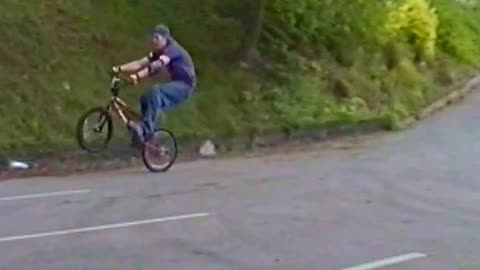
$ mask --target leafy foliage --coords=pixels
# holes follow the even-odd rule
[[[74,136],[75,122],[86,109],[108,102],[108,67],[145,55],[150,30],[158,23],[168,24],[176,38],[191,52],[199,72],[200,87],[193,100],[166,117],[162,123],[183,139],[203,137],[227,136],[286,128],[298,128],[386,116],[394,122],[408,116],[444,92],[480,62],[480,27],[478,1],[424,0],[243,0],[162,0],[46,1],[24,0],[2,0],[0,10],[7,10],[0,19],[0,32],[3,38],[0,47],[0,111],[2,115],[0,137],[0,152],[75,147]],[[125,88],[121,95],[131,104],[136,105],[141,92]],[[148,89],[152,81],[141,85],[141,89]]]
[[[413,45],[419,58],[431,59],[434,57],[437,37],[437,33],[439,21],[435,8],[431,7],[429,0],[406,0],[398,6],[391,2],[388,5],[390,10],[387,16],[385,26],[385,31],[389,39],[406,43]]]

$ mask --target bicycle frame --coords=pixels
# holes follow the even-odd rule
[[[109,105],[108,108],[109,113],[115,113],[123,122],[126,125],[130,119],[131,120],[137,122],[141,122],[141,118],[140,114],[128,106],[128,104],[119,97],[117,96],[113,96]]]
[[[129,120],[137,122],[141,122],[141,115],[137,112],[128,106],[128,104],[118,96],[120,89],[120,80],[118,77],[114,76],[111,83],[112,98],[107,108],[107,110],[110,114],[114,113],[122,120],[125,125],[127,124]]]

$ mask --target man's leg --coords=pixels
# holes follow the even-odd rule
[[[155,127],[159,117],[160,112],[172,109],[187,100],[191,93],[191,89],[187,84],[180,82],[172,82],[162,85],[156,85],[141,98],[141,106],[143,121],[142,139],[145,141],[149,139],[153,135]]]

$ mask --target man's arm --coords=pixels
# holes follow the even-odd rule
[[[148,55],[140,59],[118,66],[116,66],[112,68],[113,72],[118,73],[122,72],[127,74],[131,74],[140,70],[146,67],[153,62],[159,59],[160,55],[159,54],[154,52],[150,52]]]
[[[161,55],[158,59],[158,60],[151,62],[148,66],[147,62],[146,67],[142,68],[137,72],[135,73],[130,75],[130,77],[133,83],[136,84],[141,80],[152,75],[156,74],[163,67],[169,64],[171,60],[168,56],[164,55]],[[148,57],[146,61],[150,61]]]
[[[121,72],[129,74],[135,72],[136,72],[141,69],[148,65],[150,62],[150,61],[149,57],[143,57],[143,58],[118,66],[114,67],[113,70],[113,71],[117,73]]]

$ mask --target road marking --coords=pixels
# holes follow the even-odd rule
[[[395,257],[385,259],[369,263],[351,267],[349,268],[341,269],[344,270],[368,270],[375,269],[387,266],[401,263],[407,261],[422,258],[427,256],[426,254],[416,253],[410,253],[412,254],[407,254]]]
[[[16,200],[29,199],[47,197],[60,196],[78,194],[87,193],[91,191],[87,189],[83,189],[85,190],[75,190],[63,191],[47,193],[32,194],[15,196],[7,197],[0,197],[0,201],[7,201]]]
[[[197,213],[195,214],[167,217],[155,219],[142,220],[130,222],[103,225],[99,226],[88,227],[66,230],[24,235],[4,237],[0,238],[0,242],[8,242],[22,240],[37,238],[41,238],[55,236],[72,234],[104,230],[111,229],[115,229],[136,226],[150,224],[172,221],[210,216],[210,213]]]

